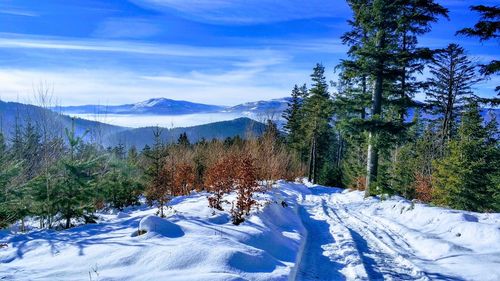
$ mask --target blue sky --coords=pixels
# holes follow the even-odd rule
[[[338,39],[349,28],[346,23],[351,14],[344,0],[148,0],[71,0],[1,0],[0,5],[0,96],[1,100],[28,102],[33,99],[33,88],[42,83],[50,84],[57,102],[64,105],[87,104],[117,104],[141,101],[153,97],[163,97],[215,104],[231,105],[243,102],[287,96],[294,84],[307,82],[312,68],[317,61],[326,65],[329,79],[335,79],[334,68],[347,50]],[[470,4],[497,4],[493,0],[471,1],[439,1],[450,10],[451,20],[442,19],[433,26],[433,31],[420,40],[427,46],[438,48],[453,42],[461,43],[477,61],[486,61],[499,56],[499,41],[479,43],[475,38],[454,37],[456,30],[473,25],[478,16],[467,9]],[[477,91],[485,96],[493,96],[493,89],[500,81],[497,76],[477,86]]]

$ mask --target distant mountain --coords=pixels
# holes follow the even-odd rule
[[[244,112],[256,114],[277,113],[281,116],[281,113],[286,109],[291,98],[287,97],[285,98],[275,99],[263,101],[250,102],[234,106],[226,108],[224,111],[227,112],[240,112],[244,113]]]
[[[128,147],[134,145],[139,148],[143,147],[147,144],[151,145],[153,142],[153,128],[149,127],[134,129],[110,125],[104,123],[77,118],[72,118],[66,115],[57,113],[40,107],[13,102],[4,102],[0,101],[0,129],[7,139],[11,139],[16,123],[23,128],[29,122],[40,128],[47,128],[53,135],[60,136],[64,136],[64,129],[71,127],[74,121],[76,133],[80,135],[87,131],[91,132],[86,137],[86,141],[98,141],[105,146],[113,146],[119,144],[124,144]],[[248,118],[238,118],[230,121],[225,121],[190,127],[167,129],[162,129],[163,133],[162,138],[166,143],[175,142],[181,133],[186,132],[191,141],[195,142],[204,138],[208,140],[214,139],[223,139],[229,137],[239,136],[244,137],[248,135],[261,135],[265,129],[265,125]]]
[[[220,106],[196,103],[185,101],[162,98],[156,98],[133,104],[128,104],[111,106],[95,105],[69,106],[64,106],[53,108],[54,111],[66,114],[127,114],[132,115],[137,114],[160,115],[178,115],[204,113],[240,113],[243,115],[269,115],[275,113],[280,113],[285,109],[290,98],[272,99],[274,100],[250,102],[234,106]]]
[[[28,105],[14,102],[6,102],[0,101],[0,130],[9,140],[13,132],[16,124],[22,127],[29,123],[42,128],[54,135],[64,135],[64,128],[71,128],[73,121],[76,133],[80,135],[87,131],[91,132],[87,135],[87,139],[95,138],[94,140],[107,138],[111,135],[121,131],[127,130],[128,128],[116,126],[89,120],[77,118],[72,118],[68,116],[56,113],[48,109],[32,105]]]
[[[112,106],[94,105],[70,106],[65,106],[53,108],[53,110],[66,114],[131,114],[129,115],[138,114],[161,115],[176,115],[191,114],[217,112],[222,110],[225,108],[220,106],[203,104],[162,98],[155,98],[134,104],[129,104]]]
[[[223,139],[230,137],[239,136],[243,138],[249,135],[258,136],[262,134],[265,129],[265,125],[252,119],[243,117],[228,121],[224,121],[190,127],[183,127],[168,129],[162,129],[162,138],[165,143],[171,143],[176,142],[180,134],[185,132],[191,142],[196,142],[202,139],[210,140],[213,139]],[[146,127],[144,128],[132,129],[116,133],[108,138],[107,142],[113,145],[122,144],[128,147],[135,146],[138,148],[142,148],[146,145],[152,145],[154,140],[153,137],[153,133],[154,127]]]

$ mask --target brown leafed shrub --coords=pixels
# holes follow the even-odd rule
[[[364,191],[366,187],[366,177],[362,176],[361,176],[355,178],[349,188],[357,190]]]
[[[234,155],[227,155],[219,159],[209,166],[206,172],[204,181],[206,189],[213,194],[208,198],[209,202],[209,206],[214,209],[223,210],[221,205],[224,194],[228,193],[232,190],[234,185],[235,171],[235,165],[237,161],[237,157]]]
[[[174,166],[173,183],[173,194],[176,196],[183,195],[187,195],[194,189],[195,185],[195,174],[194,169],[192,165],[188,163],[179,163]]]
[[[429,202],[433,199],[432,194],[432,180],[431,176],[424,175],[418,172],[415,176],[415,185],[416,199],[417,199],[423,202]]]
[[[260,187],[257,180],[257,171],[254,158],[248,154],[242,154],[239,158],[236,166],[235,181],[235,185],[237,192],[237,196],[236,205],[234,205],[231,211],[233,224],[238,225],[244,221],[244,217],[250,213],[251,209],[256,203],[253,197],[254,193],[261,191]]]

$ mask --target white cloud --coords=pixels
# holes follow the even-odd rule
[[[267,73],[258,69],[248,70],[238,69],[231,71],[216,73],[205,73],[194,71],[183,76],[178,74],[158,75],[149,75],[141,73],[125,71],[119,71],[115,69],[90,71],[83,71],[79,69],[44,70],[8,69],[0,69],[0,83],[1,87],[0,96],[3,100],[25,102],[29,103],[33,97],[33,85],[46,80],[54,89],[54,96],[62,105],[95,104],[109,105],[139,102],[154,97],[161,97],[213,104],[232,105],[249,101],[284,97],[288,95],[293,83],[301,80],[308,75],[299,71],[280,72],[279,74]]]
[[[320,0],[215,0],[132,0],[135,2],[145,6],[155,8],[160,10],[173,9],[183,14],[193,20],[214,23],[251,24],[267,23],[309,18],[344,16],[349,9],[345,1],[335,0],[328,1]]]
[[[38,14],[30,11],[15,9],[0,9],[0,14],[12,15],[16,16],[31,17],[35,17],[39,16]]]
[[[271,50],[246,48],[230,48],[204,47],[184,45],[166,44],[155,44],[126,41],[112,40],[81,40],[62,38],[44,39],[37,37],[15,36],[3,34],[5,36],[0,36],[0,48],[5,48],[14,49],[18,48],[80,51],[107,52],[138,54],[187,57],[225,57],[229,58],[240,57],[266,56],[279,55]]]

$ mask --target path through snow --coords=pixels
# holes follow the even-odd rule
[[[128,208],[119,213],[99,213],[99,224],[79,226],[65,231],[33,230],[27,233],[0,231],[0,243],[6,243],[7,247],[0,248],[0,280],[90,280],[165,280],[173,281],[188,280],[232,281],[255,280],[297,280],[304,281],[323,280],[500,280],[500,213],[484,214],[452,210],[413,203],[397,196],[383,201],[376,198],[364,199],[362,192],[293,183],[280,182],[267,194],[259,196],[260,208],[252,213],[242,225],[234,226],[227,211],[232,207],[228,203],[225,211],[215,211],[207,207],[206,194],[200,193],[173,199],[165,219],[154,216],[156,209],[146,206]],[[139,229],[148,231],[143,235],[137,235]],[[226,197],[227,201],[235,200],[233,194]],[[283,199],[287,202],[288,208],[281,205]]]
[[[307,232],[303,251],[297,262],[297,273],[294,280],[497,280],[500,275],[500,256],[498,250],[500,241],[494,239],[499,237],[498,214],[494,214],[493,226],[488,229],[493,235],[492,251],[482,254],[475,253],[470,249],[443,238],[442,231],[450,232],[454,225],[460,224],[460,221],[444,222],[444,227],[438,229],[439,235],[408,228],[393,227],[399,223],[384,218],[388,209],[381,205],[385,203],[394,204],[394,201],[381,202],[374,199],[364,200],[359,192],[346,193],[334,188],[316,187],[300,201],[301,209],[300,216]],[[399,210],[401,217],[404,212],[413,211],[415,206],[406,201],[409,206],[405,206],[401,209],[394,205],[390,208]],[[436,260],[425,254],[427,250],[435,255],[442,254]],[[441,253],[436,253],[436,249],[424,249],[428,246],[442,248]],[[479,263],[476,257],[482,257],[486,264]],[[477,232],[471,223],[469,231]],[[372,213],[374,205],[379,213]],[[429,209],[445,210],[424,206]],[[450,215],[457,212],[449,210]],[[457,241],[461,234],[455,236]]]

